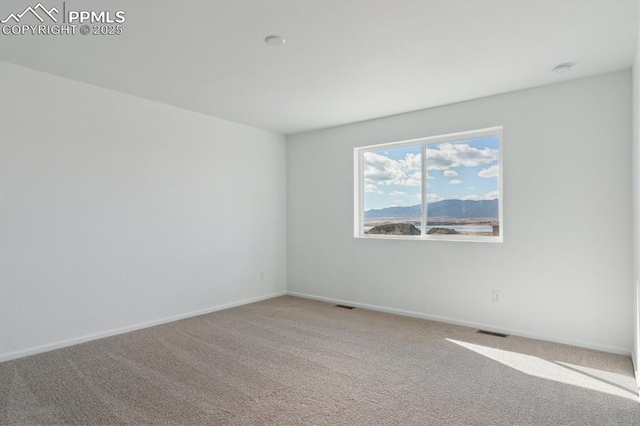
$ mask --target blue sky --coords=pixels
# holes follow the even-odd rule
[[[364,206],[365,210],[394,206],[409,206],[419,204],[421,200],[421,183],[426,182],[428,203],[447,199],[493,199],[498,197],[498,183],[499,145],[497,136],[427,146],[427,180],[421,179],[421,146],[414,146],[368,152],[364,154],[364,179],[365,189]]]

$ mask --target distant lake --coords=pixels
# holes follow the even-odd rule
[[[435,227],[437,227],[453,229],[459,232],[464,233],[493,232],[493,227],[485,225],[458,225],[454,226],[446,225],[442,225],[440,226],[431,226],[427,227],[427,231]],[[422,227],[418,226],[418,230]]]
[[[492,226],[482,225],[441,225],[437,226],[429,226],[425,229],[429,230],[436,227],[452,229],[459,232],[464,233],[477,233],[482,232],[489,233],[493,232]],[[363,231],[367,232],[374,227],[370,226],[365,226]],[[421,230],[421,225],[416,225],[416,228]]]

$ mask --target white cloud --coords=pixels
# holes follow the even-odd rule
[[[420,186],[421,176],[421,154],[407,153],[404,159],[396,160],[390,158],[373,152],[364,153],[364,176],[366,184],[385,185]]]
[[[465,196],[460,199],[465,200],[476,200],[474,201],[483,200],[491,200],[495,199],[499,197],[499,192],[497,191],[491,191],[483,195],[473,194]]]
[[[484,169],[479,172],[478,171],[478,176],[484,178],[489,178],[498,177],[499,173],[499,167],[498,165],[494,165],[486,169]]]
[[[465,189],[471,190],[476,188],[474,186],[470,186]]]
[[[444,198],[436,194],[430,193],[428,193],[427,196],[427,203],[430,203],[440,201],[444,199]]]
[[[376,185],[370,183],[366,183],[368,184],[365,184],[365,192],[368,193],[374,193],[383,194],[383,192],[379,190],[378,189]]]
[[[462,181],[457,179],[453,179],[448,182],[450,184],[458,184],[462,183]]]
[[[422,166],[421,161],[421,154],[407,153],[404,160],[399,160],[405,162],[407,166],[410,170],[420,170]]]
[[[426,151],[427,159],[427,170],[446,170],[457,166],[475,167],[495,161],[498,159],[499,150],[488,148],[479,149],[463,143],[445,143],[437,145],[438,148],[431,148],[427,147]]]
[[[407,192],[399,191],[396,190],[396,191],[391,192],[390,195],[395,196],[403,196],[408,194]]]
[[[456,171],[452,170],[445,170],[444,173],[444,177],[454,177],[458,176],[458,173]]]

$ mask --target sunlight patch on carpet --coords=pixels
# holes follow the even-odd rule
[[[620,397],[638,401],[638,395],[632,390],[619,383],[627,378],[619,374],[556,361],[550,361],[534,356],[451,339],[445,339],[448,341],[470,350],[528,375],[601,392]]]

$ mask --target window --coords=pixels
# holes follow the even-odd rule
[[[483,241],[501,242],[503,234],[502,211],[502,127],[357,148],[355,150],[355,236],[369,238],[392,238],[438,240]]]

